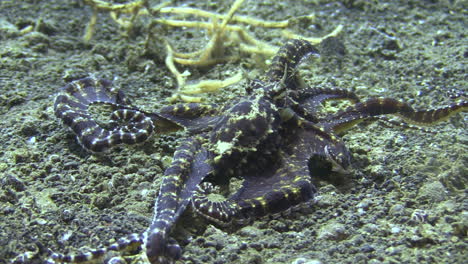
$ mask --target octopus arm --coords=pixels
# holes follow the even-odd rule
[[[212,166],[209,162],[212,158],[210,153],[204,148],[201,148],[195,155],[194,159],[191,166],[189,174],[183,188],[180,193],[180,203],[178,207],[175,216],[176,220],[184,211],[186,207],[191,200],[193,196],[195,191],[197,190],[197,186],[201,183],[206,176],[211,174],[214,170]]]
[[[314,122],[318,121],[317,113],[320,109],[321,104],[327,101],[338,100],[347,100],[353,103],[359,102],[359,99],[355,93],[344,89],[336,88],[313,88],[309,87],[299,92],[294,99],[298,103],[292,108],[299,114],[308,120]]]
[[[323,126],[336,132],[337,133],[341,133],[368,118],[373,117],[390,114],[394,114],[399,116],[406,122],[422,126],[429,125],[444,121],[459,112],[466,112],[468,109],[468,101],[463,101],[439,108],[424,110],[416,110],[406,103],[390,98],[376,98],[374,99],[370,99],[364,102],[355,104],[355,105],[345,110],[325,119],[320,122]]]
[[[167,106],[161,109],[157,113],[153,113],[154,119],[156,119],[158,124],[166,124],[166,127],[174,127],[174,125],[187,129],[190,133],[195,134],[201,133],[209,130],[218,122],[221,117],[221,112],[220,114],[218,105],[210,104],[184,103],[186,104],[179,104]]]
[[[175,241],[168,236],[170,233],[179,216],[183,213],[196,187],[211,171],[211,167],[207,162],[207,157],[208,153],[202,146],[200,138],[190,137],[182,142],[175,152],[173,163],[164,171],[164,176],[159,195],[156,200],[154,217],[150,226],[146,233],[146,253],[151,263],[159,263],[169,259],[178,259],[182,251]]]

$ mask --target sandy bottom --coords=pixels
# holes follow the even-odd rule
[[[112,80],[132,98],[135,104],[149,111],[159,108],[174,91],[176,83],[163,61],[162,43],[153,42],[145,49],[148,17],[136,19],[134,28],[127,34],[104,12],[100,13],[92,39],[87,44],[82,38],[93,9],[79,1],[0,1],[0,263],[6,263],[18,254],[35,250],[37,244],[61,253],[74,253],[107,244],[130,233],[142,233],[149,224],[162,173],[184,132],[155,136],[143,146],[121,148],[99,156],[90,155],[80,148],[71,132],[56,119],[53,113],[54,96],[68,81],[92,75]],[[386,126],[379,122],[360,124],[345,135],[344,140],[353,154],[353,173],[345,177],[313,179],[320,190],[315,202],[310,207],[285,217],[260,220],[250,225],[231,230],[216,227],[207,223],[187,225],[189,214],[177,229],[176,236],[184,248],[182,263],[464,263],[467,258],[468,205],[466,195],[468,169],[466,115],[460,114],[449,121],[430,128],[433,133]],[[267,20],[280,20],[314,14],[315,19],[301,18],[289,29],[305,36],[323,36],[340,24],[345,26],[339,38],[345,49],[322,56],[320,61],[309,60],[300,67],[301,74],[310,86],[348,88],[362,97],[392,97],[409,102],[417,108],[428,108],[446,105],[455,100],[450,97],[452,88],[466,93],[466,67],[467,63],[466,12],[461,1],[332,1],[246,1],[237,13]],[[265,62],[271,58],[241,54],[240,60],[203,68],[179,67],[190,72],[189,81],[227,78],[242,69],[252,79],[266,70]],[[178,51],[195,51],[208,42],[204,31],[184,28],[161,27],[156,31],[171,42]],[[207,102],[225,102],[240,94],[248,82],[246,78],[241,82],[205,96]],[[227,12],[231,3],[227,1],[185,1],[175,1],[174,6],[188,6],[221,13]],[[281,45],[285,40],[279,29],[248,27],[252,35],[273,45]],[[138,256],[126,257],[128,263],[142,262]],[[238,53],[238,47],[232,46],[227,52]]]

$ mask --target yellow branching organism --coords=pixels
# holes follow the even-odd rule
[[[202,98],[194,95],[210,92],[214,92],[226,86],[242,80],[242,74],[238,73],[224,81],[218,80],[206,80],[193,84],[187,84],[185,79],[189,76],[188,72],[180,73],[175,64],[190,67],[208,67],[221,63],[240,60],[240,54],[261,56],[268,59],[278,52],[279,47],[258,39],[245,28],[254,27],[260,27],[281,30],[281,35],[288,39],[295,38],[304,39],[313,44],[320,44],[325,38],[337,36],[341,32],[343,27],[339,25],[330,33],[322,37],[307,37],[293,33],[289,28],[298,18],[279,21],[269,21],[235,14],[241,7],[245,0],[235,0],[231,7],[225,15],[189,7],[169,7],[170,1],[151,7],[148,0],[137,0],[122,4],[115,4],[100,0],[84,0],[85,3],[93,8],[93,14],[87,27],[84,38],[86,42],[92,38],[93,30],[97,22],[97,12],[109,12],[112,19],[126,31],[131,29],[137,17],[142,16],[150,16],[149,28],[161,25],[172,27],[201,29],[206,31],[209,39],[206,45],[197,51],[185,53],[177,52],[171,45],[169,40],[165,40],[166,57],[165,63],[169,70],[174,75],[178,88],[169,101],[182,100],[188,102],[200,102]],[[148,41],[161,41],[165,36],[153,36],[152,30],[148,30]],[[174,18],[174,16],[188,16],[202,19],[194,21]],[[226,44],[239,48],[234,52],[225,52]],[[307,19],[313,20],[315,15],[308,15]],[[203,20],[209,19],[209,22]]]

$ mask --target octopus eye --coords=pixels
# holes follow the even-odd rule
[[[350,172],[349,168],[348,168],[350,164],[349,159],[349,155],[345,152],[347,151],[342,151],[338,153],[336,153],[335,149],[331,149],[329,146],[325,146],[324,151],[326,155],[327,159],[331,164],[331,167],[332,165],[331,171],[343,174],[349,174]]]

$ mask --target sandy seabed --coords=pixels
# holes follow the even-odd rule
[[[156,136],[143,146],[121,148],[100,156],[94,156],[82,150],[71,133],[53,115],[53,101],[58,89],[70,81],[92,75],[112,80],[132,98],[135,104],[149,110],[159,108],[174,91],[176,83],[160,56],[144,50],[147,21],[138,18],[133,29],[126,35],[105,11],[100,13],[92,39],[87,43],[82,39],[93,9],[79,1],[0,1],[0,264],[23,252],[33,250],[37,243],[62,253],[95,248],[131,233],[142,233],[149,224],[162,173],[183,133]],[[361,124],[346,133],[344,139],[353,154],[353,174],[346,177],[313,179],[320,190],[315,202],[309,208],[278,219],[266,219],[230,231],[204,223],[196,231],[182,224],[176,236],[184,248],[182,263],[464,263],[467,258],[468,207],[466,198],[467,170],[467,147],[466,114],[460,114],[449,121],[429,128],[436,133],[386,126],[378,122]],[[304,79],[311,86],[348,88],[362,97],[391,97],[411,103],[416,108],[438,107],[454,102],[449,93],[453,89],[466,93],[467,75],[466,1],[255,1],[247,0],[237,13],[267,20],[280,20],[314,14],[316,18],[301,20],[289,29],[305,36],[323,36],[340,24],[345,27],[339,37],[347,52],[322,57],[320,61],[308,60],[299,68]],[[191,72],[190,80],[224,79],[242,69],[254,77],[265,71],[265,59],[246,55],[239,60],[206,68],[180,67]],[[179,51],[195,51],[208,41],[203,31],[180,28],[165,28],[161,30]],[[229,9],[231,1],[174,1],[171,5],[192,7],[223,13]],[[243,93],[247,80],[205,96],[208,102],[223,102]],[[285,41],[279,30],[251,27],[250,32],[258,38],[274,45],[280,45]]]

